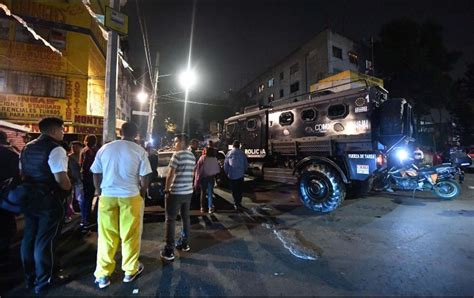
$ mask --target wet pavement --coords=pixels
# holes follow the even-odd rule
[[[463,189],[462,197],[452,201],[439,200],[429,193],[415,193],[405,192],[371,194],[365,197],[346,200],[340,208],[330,214],[318,215],[300,205],[294,187],[280,184],[247,181],[244,202],[246,209],[238,213],[233,210],[229,192],[224,189],[216,189],[216,214],[201,215],[198,210],[192,210],[191,252],[177,254],[174,263],[163,264],[158,257],[163,244],[164,215],[161,207],[147,207],[145,214],[141,260],[146,267],[140,278],[129,284],[121,283],[123,275],[118,265],[109,288],[101,291],[93,286],[97,234],[93,232],[83,235],[77,229],[77,220],[66,226],[59,249],[62,266],[73,278],[71,282],[53,289],[48,294],[52,296],[87,295],[164,296],[262,296],[285,295],[452,295],[474,296],[474,174],[468,174]],[[16,254],[8,267],[2,266],[0,282],[5,295],[25,295],[29,293],[22,289],[20,265]],[[116,264],[120,264],[119,253]]]

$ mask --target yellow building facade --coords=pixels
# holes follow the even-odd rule
[[[41,36],[62,53],[61,55],[53,51],[35,38],[17,21],[0,11],[0,119],[29,127],[32,133],[38,132],[37,121],[46,116],[60,116],[65,122],[66,134],[102,134],[104,107],[106,56],[106,42],[96,21],[92,18],[81,0],[58,1],[46,0],[0,0],[0,3],[7,5],[11,12],[21,17]],[[121,111],[124,100],[118,100],[117,119],[126,119],[128,114]]]

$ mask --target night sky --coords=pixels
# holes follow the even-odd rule
[[[405,16],[418,20],[432,19],[443,25],[445,42],[449,50],[459,50],[464,54],[452,75],[456,78],[460,77],[465,70],[465,63],[474,62],[474,0],[452,1],[381,0],[367,1],[352,1],[348,0],[334,1],[263,1],[197,0],[192,59],[192,63],[200,77],[199,85],[194,93],[194,98],[203,100],[207,97],[220,95],[230,88],[237,89],[313,37],[328,26],[336,31],[357,41],[372,36],[377,36],[382,25],[393,19]],[[125,10],[129,15],[129,24],[130,60],[132,64],[145,70],[145,63],[142,37],[139,27],[136,2],[138,1],[141,14],[146,23],[153,64],[156,51],[160,51],[160,74],[177,73],[186,66],[188,53],[193,1],[175,0],[128,0]],[[161,78],[160,93],[166,93],[174,88],[172,77]]]

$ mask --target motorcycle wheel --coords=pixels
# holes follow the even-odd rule
[[[450,180],[445,180],[439,182],[435,185],[433,190],[436,195],[440,198],[444,199],[445,200],[449,200],[453,199],[458,196],[461,192],[461,188],[459,184],[457,182]]]

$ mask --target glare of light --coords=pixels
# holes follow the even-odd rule
[[[186,90],[188,90],[194,86],[196,85],[197,79],[195,74],[193,70],[189,70],[182,72],[179,76],[179,82],[182,88]]]
[[[154,144],[154,139],[150,137],[149,142],[153,147]]]
[[[397,158],[401,161],[402,161],[406,160],[409,156],[408,152],[404,149],[399,149],[396,153]]]
[[[136,96],[137,100],[141,103],[142,103],[146,102],[149,96],[148,93],[144,92],[145,91],[140,91]]]

